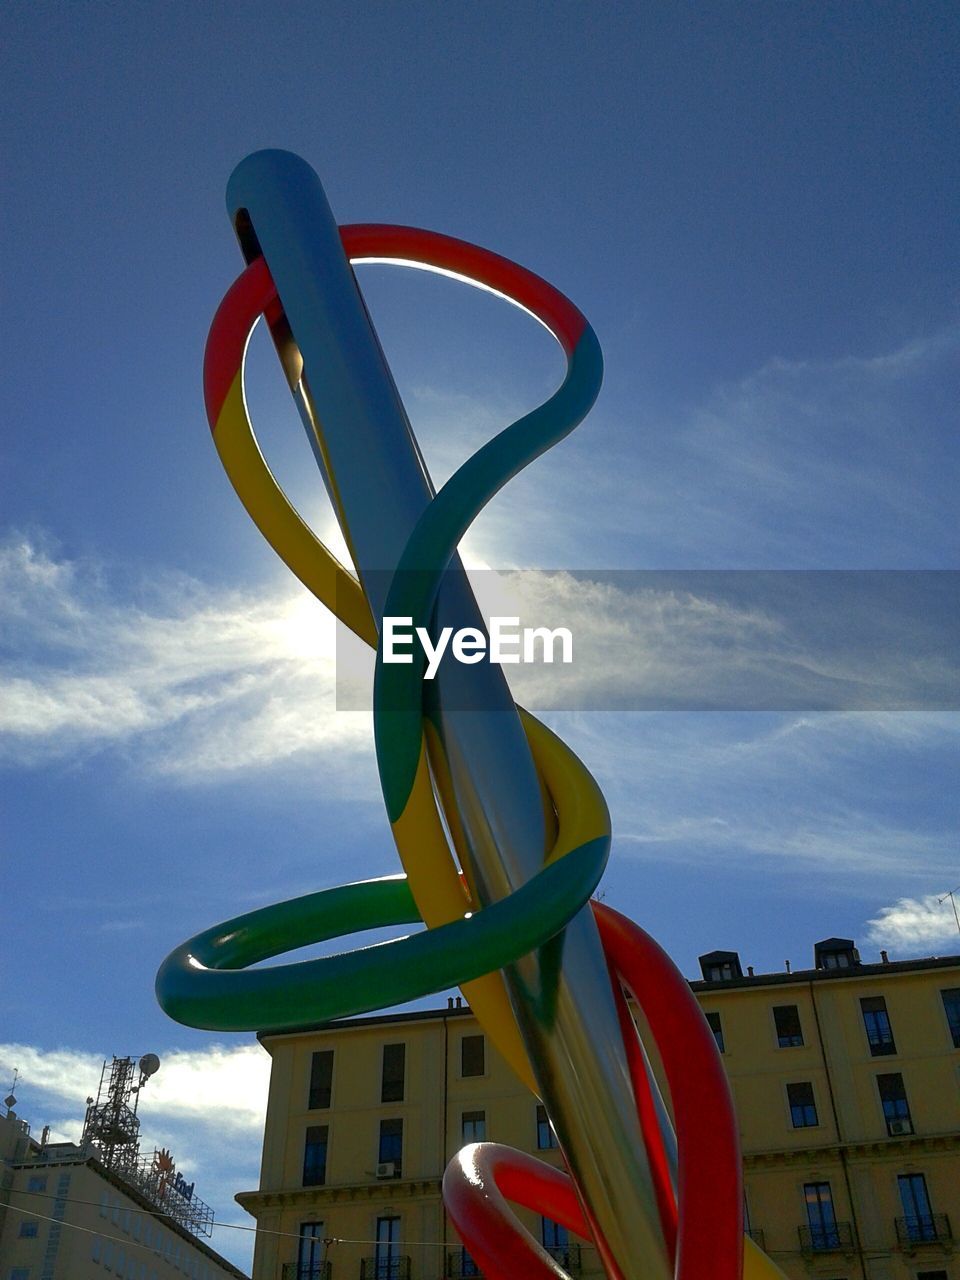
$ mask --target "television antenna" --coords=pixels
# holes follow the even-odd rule
[[[948,891],[938,899],[938,905],[942,905],[948,898],[950,899],[958,931],[960,934],[960,914],[958,910],[955,896],[960,890],[960,884],[952,890]]]

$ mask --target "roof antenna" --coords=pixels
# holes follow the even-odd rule
[[[19,1076],[19,1069],[15,1068],[9,1095],[3,1101],[8,1110],[8,1115],[15,1105],[17,1100],[14,1093]]]
[[[950,898],[953,911],[957,925],[958,932],[960,932],[960,915],[958,912],[955,894],[960,892],[960,884],[954,889],[949,891],[942,896],[938,898],[938,905],[942,905],[948,897]]]

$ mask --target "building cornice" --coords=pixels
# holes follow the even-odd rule
[[[811,983],[854,983],[869,978],[893,978],[937,970],[960,969],[960,955],[866,964],[860,963],[842,969],[812,969],[744,976],[720,981],[688,980],[688,985],[695,994],[708,994],[786,986],[805,986]],[[294,1030],[265,1030],[257,1033],[258,1039],[269,1049],[267,1042],[324,1032],[333,1032],[399,1024],[442,1021],[471,1016],[473,1012],[467,1004],[460,1006],[373,1015],[308,1024]]]
[[[240,1192],[234,1198],[242,1207],[255,1216],[262,1210],[292,1208],[303,1209],[360,1200],[384,1203],[428,1197],[435,1198],[441,1194],[441,1178],[401,1180],[393,1179],[373,1182]]]
[[[744,1166],[748,1169],[831,1161],[838,1162],[844,1158],[861,1159],[870,1158],[902,1161],[905,1155],[916,1154],[948,1153],[960,1151],[960,1132],[945,1133],[883,1139],[866,1139],[847,1142],[785,1149],[773,1149],[743,1153]]]

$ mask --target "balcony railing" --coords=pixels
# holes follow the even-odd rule
[[[952,1233],[948,1216],[944,1214],[928,1214],[899,1217],[895,1221],[897,1239],[900,1244],[934,1244],[952,1241]]]
[[[447,1259],[446,1273],[447,1280],[483,1280],[483,1274],[475,1262],[462,1250],[458,1249],[449,1253]]]
[[[580,1275],[582,1268],[580,1244],[568,1244],[561,1246],[544,1246],[546,1252],[571,1276]]]
[[[762,1228],[746,1228],[745,1233],[760,1249],[765,1251],[765,1236]]]
[[[852,1226],[848,1221],[813,1225],[802,1225],[798,1229],[801,1248],[804,1253],[843,1252],[852,1252],[854,1248]]]
[[[283,1265],[282,1272],[282,1280],[331,1280],[332,1270],[332,1263],[328,1261],[309,1264],[288,1263]]]
[[[360,1280],[410,1280],[411,1260],[409,1256],[393,1255],[381,1257],[369,1257],[361,1260]]]

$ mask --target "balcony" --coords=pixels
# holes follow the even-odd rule
[[[322,1263],[305,1264],[289,1263],[282,1266],[282,1280],[331,1280],[332,1267],[330,1260]]]
[[[896,1235],[899,1244],[907,1246],[915,1246],[927,1244],[944,1244],[952,1242],[952,1233],[948,1216],[944,1214],[928,1214],[895,1218]]]
[[[798,1228],[801,1250],[806,1255],[834,1252],[854,1253],[853,1231],[850,1222],[835,1222],[816,1225],[803,1225]]]
[[[765,1251],[765,1237],[763,1229],[757,1228],[745,1228],[745,1235],[751,1239],[761,1250]]]
[[[483,1280],[483,1274],[477,1265],[464,1250],[459,1249],[448,1253],[445,1276],[447,1280]]]
[[[361,1260],[360,1280],[410,1280],[411,1260],[409,1256],[393,1255],[392,1256],[370,1257]]]
[[[568,1244],[560,1246],[544,1246],[545,1252],[571,1276],[579,1276],[582,1269],[580,1244]]]

